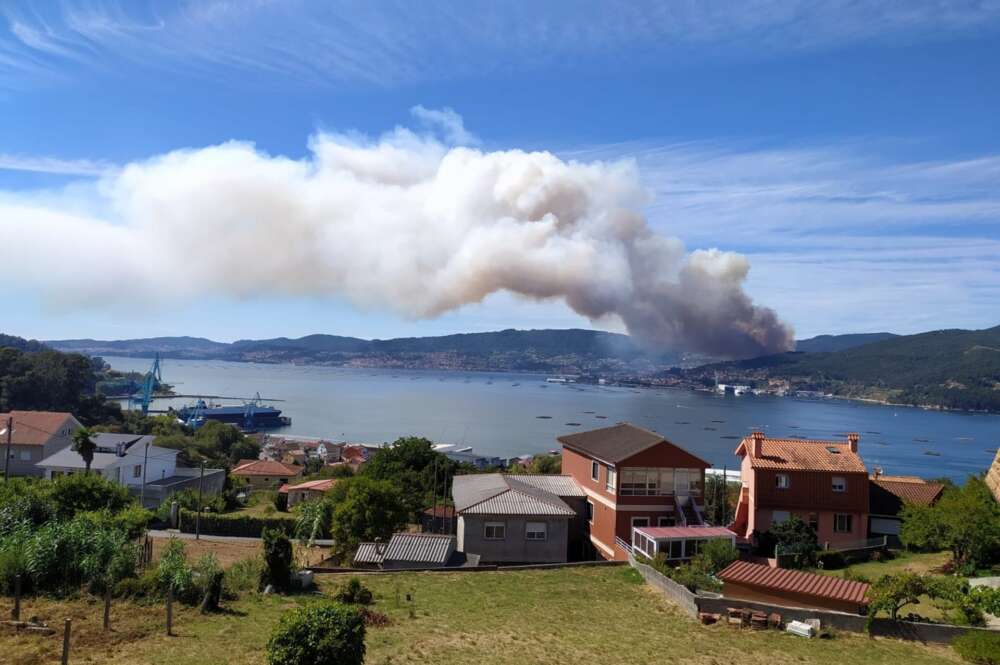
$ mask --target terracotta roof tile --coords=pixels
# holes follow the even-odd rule
[[[921,479],[913,480],[896,480],[884,476],[877,479],[870,479],[870,512],[875,515],[898,515],[904,504],[909,503],[927,506],[934,504],[940,497],[944,490],[944,484],[928,482]]]
[[[271,460],[251,460],[237,466],[231,471],[231,475],[240,476],[298,476],[301,470],[300,468],[287,465]]]
[[[869,584],[831,576],[826,576],[794,570],[781,569],[745,561],[736,561],[716,575],[725,582],[753,586],[773,591],[844,601],[860,604],[867,604],[866,595],[869,589]]]
[[[753,455],[754,439],[752,435],[744,438],[736,450],[738,456],[749,455],[753,469],[765,469],[801,471],[820,471],[854,473],[868,473],[865,465],[858,453],[851,451],[850,444],[842,441],[830,441],[762,438],[761,443],[761,454],[757,456]]]
[[[8,413],[0,413],[0,429],[6,428],[7,417],[12,417],[14,422],[11,444],[16,445],[44,445],[65,426],[67,419],[72,419],[71,425],[74,429],[80,425],[70,413],[64,412],[38,411],[23,411],[15,410]],[[6,442],[5,436],[2,442]]]
[[[288,486],[288,491],[301,490],[305,490],[325,492],[332,488],[337,481],[336,479],[319,479]]]

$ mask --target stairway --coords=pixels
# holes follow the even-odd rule
[[[693,502],[689,500],[682,505],[681,508],[686,525],[691,526],[699,526],[703,524],[701,519],[694,507]]]

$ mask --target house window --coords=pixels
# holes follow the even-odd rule
[[[846,492],[846,481],[844,477],[836,477],[836,476],[832,478],[832,492]]]
[[[775,484],[776,488],[781,490],[788,489],[790,483],[788,474],[779,474],[775,475]]]
[[[638,527],[649,527],[650,517],[631,517],[631,525],[633,528]]]
[[[622,481],[620,487],[620,493],[625,496],[645,496],[668,495],[673,493],[675,485],[675,470],[671,468],[624,468],[622,472]],[[678,478],[678,482],[683,483],[686,487],[687,479],[686,473],[683,479]]]
[[[810,513],[808,516],[808,523],[810,527],[814,532],[818,532],[819,526],[818,513]]]
[[[547,537],[547,526],[545,522],[527,522],[525,536],[526,540],[533,541],[544,541]]]
[[[486,522],[484,528],[484,538],[487,540],[501,540],[505,539],[505,522]]]
[[[681,559],[683,556],[683,540],[673,540],[669,542],[669,553],[668,558],[673,559]]]
[[[852,533],[852,515],[848,514],[835,514],[834,529],[834,533]]]
[[[611,492],[615,491],[616,484],[617,474],[613,467],[607,465],[606,470],[606,489]]]
[[[789,511],[779,511],[777,510],[772,512],[772,523],[777,524],[790,520],[790,515]]]
[[[594,520],[594,504],[588,500],[586,503],[587,506],[586,511],[587,521],[592,524]]]
[[[141,478],[142,474],[142,465],[134,465],[133,468],[133,478]]]
[[[659,516],[657,525],[660,527],[671,527],[675,526],[675,518],[671,516]]]
[[[593,481],[597,482],[599,478],[599,463],[596,461],[592,461],[591,472],[591,476]]]
[[[30,461],[31,459],[31,452],[30,450],[26,450],[24,451],[20,451],[20,460],[23,461]]]

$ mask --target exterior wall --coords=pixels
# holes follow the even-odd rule
[[[498,516],[463,515],[459,517],[457,538],[459,551],[480,556],[481,563],[558,563],[567,561],[568,535],[568,519],[564,517]],[[525,539],[525,529],[527,521],[547,523],[547,538],[543,541],[530,541]],[[506,526],[506,537],[502,540],[486,540],[484,532],[486,522],[504,522]]]
[[[818,520],[817,541],[821,546],[825,543],[836,544],[862,540],[868,537],[868,515],[864,513],[844,513],[828,511],[785,511],[791,515],[795,515],[807,523],[813,514]],[[768,531],[774,523],[773,518],[773,510],[759,508],[756,512],[757,518],[757,529],[762,532]],[[846,533],[834,532],[834,521],[837,514],[851,514],[852,530]]]
[[[862,607],[856,604],[844,601],[787,592],[778,592],[749,585],[724,582],[723,587],[723,595],[726,600],[742,600],[804,608],[832,610],[854,614],[862,614]]]
[[[236,477],[240,477],[246,479],[251,489],[258,490],[268,490],[277,489],[281,485],[294,480],[299,476],[262,476],[256,475],[242,476],[238,474],[231,474]]]
[[[121,477],[117,482],[132,487],[141,487],[143,478],[142,467],[145,458],[146,467],[145,472],[145,478],[147,483],[167,478],[175,474],[176,466],[176,452],[164,452],[164,449],[155,449],[151,446],[147,457],[144,453],[144,446],[132,446],[122,459],[121,466]],[[138,477],[135,476],[135,467],[139,467]]]
[[[45,470],[35,465],[40,461],[71,445],[73,433],[82,426],[74,417],[70,416],[63,423],[57,431],[42,445],[20,445],[13,442],[10,449],[9,472],[11,476],[29,476],[46,477]],[[6,439],[0,436],[0,448],[6,450]],[[1,428],[7,426],[5,422],[0,424]],[[4,455],[0,453],[0,461]],[[15,431],[17,426],[15,422]]]
[[[296,505],[304,501],[321,498],[325,493],[319,490],[307,489],[294,490],[290,489],[288,492],[288,506],[291,507]]]
[[[793,471],[785,472],[759,468],[755,473],[756,504],[758,508],[796,510],[831,511],[847,513],[867,513],[869,508],[869,481],[866,473],[845,473],[810,471]],[[833,492],[832,487],[832,479],[836,476],[845,478],[847,484],[845,492]],[[786,490],[777,488],[775,477],[780,473],[785,473],[789,478],[789,486]]]

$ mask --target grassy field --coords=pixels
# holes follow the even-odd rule
[[[914,665],[959,661],[950,649],[840,633],[831,640],[807,640],[776,632],[753,633],[722,626],[703,627],[684,615],[627,568],[590,568],[542,571],[461,573],[408,573],[364,577],[376,595],[376,608],[392,617],[390,626],[368,630],[368,665],[410,663],[523,665],[527,664],[671,662],[703,665],[800,663]],[[227,663],[262,665],[267,638],[283,612],[306,603],[321,602],[344,577],[320,578],[320,594],[286,597],[255,595],[230,604],[225,613],[204,617],[186,607],[175,614],[175,638],[163,635],[163,607],[116,603],[113,618],[114,633],[106,636],[100,632],[100,602],[87,600],[64,601],[36,600],[25,603],[24,612],[59,626],[66,615],[74,618],[73,662],[149,665],[211,665]],[[57,662],[62,638],[15,635],[7,628],[0,630],[0,650],[5,664],[28,665]]]

